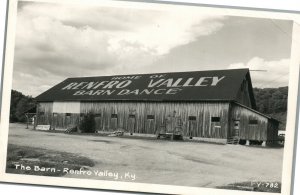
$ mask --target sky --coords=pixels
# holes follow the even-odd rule
[[[131,74],[171,72],[242,68],[248,68],[252,70],[264,70],[262,71],[250,71],[253,86],[263,88],[288,86],[289,63],[292,34],[292,22],[281,20],[220,15],[207,14],[195,9],[191,10],[187,7],[179,11],[175,9],[156,9],[153,3],[151,9],[138,9],[119,7],[108,7],[81,5],[43,3],[31,2],[19,2],[18,9],[13,81],[13,89],[20,91],[26,95],[36,96],[69,77],[96,76]]]

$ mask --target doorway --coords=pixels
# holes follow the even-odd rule
[[[128,127],[127,128],[131,136],[135,131],[136,122],[136,118],[135,114],[130,114],[128,120]]]

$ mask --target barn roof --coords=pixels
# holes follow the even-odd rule
[[[35,98],[38,101],[229,101],[236,100],[237,94],[244,79],[249,80],[249,94],[252,105],[255,105],[250,76],[249,69],[228,69],[224,70],[197,71],[189,72],[182,72],[160,73],[147,74],[125,75],[106,76],[96,77],[85,77],[69,78],[49,89]]]

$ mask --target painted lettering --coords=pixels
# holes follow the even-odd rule
[[[224,76],[220,78],[216,77],[213,77],[213,80],[211,86],[216,86],[219,82],[225,78],[225,76]]]
[[[152,75],[148,78],[161,78],[165,76],[166,75]]]
[[[173,82],[173,81],[172,77],[171,79],[168,79],[163,82],[156,87],[160,87],[164,85],[167,87],[171,87]]]
[[[76,91],[73,95],[84,95],[85,91],[86,90],[78,90],[80,91]]]
[[[102,95],[104,92],[104,90],[97,90],[92,94],[95,95]]]
[[[89,82],[80,82],[80,83],[72,88],[73,89],[80,89],[78,88],[85,84]]]
[[[99,87],[104,85],[108,83],[108,81],[102,81],[96,85],[93,89],[95,89],[99,88]]]
[[[183,89],[177,88],[170,88],[172,89],[168,89],[166,92],[166,94],[171,95],[177,94],[178,92],[182,90]]]
[[[182,78],[177,79],[173,84],[172,87],[181,87],[183,86],[178,84],[182,81]]]
[[[167,90],[165,89],[157,89],[159,90],[155,90],[154,93],[154,94],[159,95],[164,93],[162,92]]]
[[[154,90],[155,89],[147,90],[149,89],[145,89],[140,92],[141,95],[144,94],[148,95],[152,93]]]
[[[68,89],[67,90],[71,89],[73,89],[71,88],[75,86],[79,83],[73,82],[62,88],[62,90]]]
[[[196,86],[206,86],[209,84],[205,83],[209,81],[205,79],[213,78],[211,77],[201,77],[197,82],[195,85]]]
[[[116,91],[114,90],[105,90],[103,94],[110,95]]]
[[[195,85],[190,85],[190,84],[193,79],[194,78],[189,78],[183,85],[184,87],[193,86]]]
[[[89,89],[90,89],[97,85],[99,83],[97,82],[89,82],[89,83],[85,85],[80,89],[86,89],[84,88]]]
[[[127,79],[125,80],[132,79],[139,79],[142,77],[140,76],[118,76],[114,77],[110,80],[124,80]]]
[[[149,88],[154,87],[160,83],[164,81],[164,79],[160,79],[160,80],[154,82],[154,81],[155,80],[151,79],[148,85]]]
[[[117,95],[125,95],[129,93],[131,91],[127,89],[124,89],[120,91]]]
[[[86,92],[82,95],[93,95],[94,91],[92,90]]]
[[[120,81],[110,81],[110,82],[106,84],[103,88],[113,88],[113,86],[117,85],[119,82]]]
[[[128,80],[124,80],[126,81],[123,81],[116,85],[116,88],[122,88],[126,87],[132,83],[132,81]]]
[[[135,89],[137,90],[134,90],[127,94],[129,94],[139,95],[139,89]]]

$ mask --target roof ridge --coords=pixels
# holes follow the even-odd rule
[[[240,71],[238,70],[250,71],[250,69],[248,68],[239,68],[235,69],[226,69],[208,70],[198,70],[188,71],[170,72],[162,72],[146,73],[128,74],[124,74],[120,75],[118,74],[114,75],[110,75],[96,76],[98,75],[92,76],[81,76],[69,77],[66,79],[70,79],[87,78],[105,77],[123,76],[131,76],[148,75],[165,74],[187,73],[204,72],[208,72],[225,71]]]

